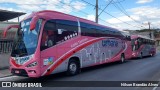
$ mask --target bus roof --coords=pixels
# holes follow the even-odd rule
[[[131,35],[131,39],[140,38],[138,37],[150,40],[155,40],[153,39],[152,39],[146,36],[138,35]]]
[[[129,32],[127,31],[121,31],[121,33],[125,36],[131,36]]]
[[[44,11],[34,12],[32,14],[25,18],[25,19],[32,18],[32,17],[37,15],[38,16],[47,20],[52,19],[61,19],[66,20],[77,21],[78,18],[80,22],[82,22],[94,25],[99,26],[106,28],[107,28],[112,31],[119,32],[121,32],[117,29],[113,28],[107,26],[101,25],[89,20],[74,16],[70,15],[55,11],[47,10],[42,10]]]

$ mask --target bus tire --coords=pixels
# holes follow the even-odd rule
[[[140,58],[141,60],[143,57],[143,53],[141,51]]]
[[[151,57],[155,55],[153,54],[152,52],[150,55]]]
[[[79,63],[76,59],[72,58],[74,59],[70,59],[68,64],[67,75],[72,76],[78,74],[80,71],[80,67]]]
[[[121,56],[121,63],[124,63],[125,61],[125,55],[123,53]]]

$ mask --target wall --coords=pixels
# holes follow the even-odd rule
[[[0,22],[0,70],[5,69],[9,67],[9,58],[13,43],[12,45],[12,42],[14,39],[16,32],[17,29],[12,29],[8,31],[6,38],[3,37],[3,29],[10,25],[17,24],[19,23],[12,22],[14,23],[10,22]]]

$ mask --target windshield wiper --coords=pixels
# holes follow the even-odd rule
[[[19,56],[23,56],[28,55],[27,53],[20,53]]]

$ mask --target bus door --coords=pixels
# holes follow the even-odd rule
[[[56,42],[56,38],[57,34],[56,25],[54,22],[51,22],[47,21],[44,25],[43,32],[42,30],[41,44],[40,48],[41,52],[41,58],[42,68],[42,72],[44,72],[49,66],[53,64],[53,63],[56,59],[57,53],[57,48],[55,48]]]

